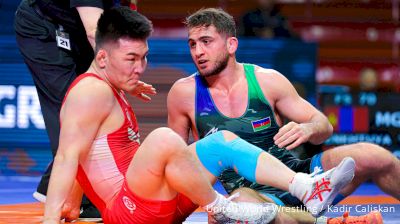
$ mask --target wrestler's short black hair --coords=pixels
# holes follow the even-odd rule
[[[104,43],[111,42],[117,42],[121,38],[128,38],[142,40],[146,40],[150,35],[153,30],[152,23],[151,21],[141,14],[129,8],[129,7],[122,6],[120,7],[115,7],[104,11],[100,17],[97,24],[97,28],[95,37],[96,45],[96,49],[100,48]]]
[[[217,31],[221,34],[225,34],[232,37],[236,37],[236,25],[233,17],[229,14],[223,10],[219,8],[203,8],[192,14],[187,17],[184,23],[189,29],[196,27],[204,26],[207,27],[211,25],[215,26]]]

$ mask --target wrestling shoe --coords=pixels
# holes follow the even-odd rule
[[[314,217],[318,217],[324,214],[335,198],[341,189],[351,182],[354,176],[355,166],[355,161],[349,157],[345,157],[338,166],[326,172],[319,174],[311,173],[313,174],[297,173],[289,185],[289,192],[294,196],[301,200],[308,210]]]
[[[349,216],[349,212],[345,212],[342,217],[330,218],[328,218],[327,223],[328,224],[383,224],[382,214],[378,211],[373,211],[365,215],[359,216]]]
[[[43,194],[38,191],[35,191],[32,196],[33,196],[33,198],[42,203],[45,203],[46,201],[46,195]]]
[[[255,224],[263,224],[271,222],[276,216],[278,211],[278,208],[276,204],[268,203],[260,203],[238,202],[231,202],[232,197],[226,198],[218,193],[218,195],[220,202],[216,205],[210,209],[206,209],[217,223],[230,224],[242,223]]]
[[[96,222],[94,223],[102,222],[101,214],[100,213],[98,209],[92,204],[88,198],[84,195],[82,201],[81,206],[80,210],[81,209],[78,221],[87,222]]]

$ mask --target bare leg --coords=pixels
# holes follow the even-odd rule
[[[285,191],[289,191],[289,183],[294,177],[296,173],[285,165],[275,157],[267,153],[262,153],[258,159],[256,171],[256,179],[258,183],[275,187]]]
[[[187,145],[178,135],[167,128],[159,128],[150,133],[138,150],[128,169],[126,176],[130,189],[136,194],[146,199],[169,200],[174,198],[179,191],[187,196],[195,203],[204,206],[214,201],[217,197],[209,181],[201,172],[199,162],[193,158],[191,154],[187,149]]]
[[[400,175],[400,161],[387,150],[377,145],[368,143],[358,143],[338,147],[325,151],[322,156],[322,163],[324,170],[330,169],[340,163],[340,162],[344,157],[349,156],[353,158],[356,162],[356,168],[355,177],[351,183],[341,193],[346,196],[350,194],[362,183],[369,179],[371,179],[385,192],[400,200],[400,179],[398,178]]]

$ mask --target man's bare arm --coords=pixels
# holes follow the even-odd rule
[[[191,128],[191,121],[189,115],[190,109],[194,103],[194,97],[190,90],[187,88],[189,87],[187,82],[184,78],[174,83],[168,94],[167,100],[168,116],[168,126],[173,130],[179,134],[187,143],[189,139],[189,132]]]
[[[108,86],[99,86],[90,89],[80,83],[69,93],[61,112],[61,127],[59,147],[53,165],[45,208],[44,223],[58,223],[61,217],[62,209],[72,189],[76,176],[79,162],[86,154],[89,150],[103,121],[108,115],[112,107],[112,93]]]
[[[82,6],[84,7],[76,7],[77,10],[79,14],[81,20],[84,26],[86,32],[87,38],[93,49],[95,49],[95,35],[97,26],[97,22],[104,10],[100,8],[94,7]]]
[[[332,133],[332,127],[326,117],[312,105],[301,97],[299,95],[292,84],[281,74],[275,71],[271,70],[270,79],[266,82],[261,82],[263,90],[269,91],[274,102],[274,109],[277,113],[291,122],[281,127],[278,133],[274,137],[275,144],[281,147],[285,147],[290,150],[308,141],[314,144],[320,144],[326,140]],[[274,82],[274,86],[270,84]]]

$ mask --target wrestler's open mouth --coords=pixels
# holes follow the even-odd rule
[[[198,60],[198,64],[200,65],[206,63],[208,61],[206,60]]]

